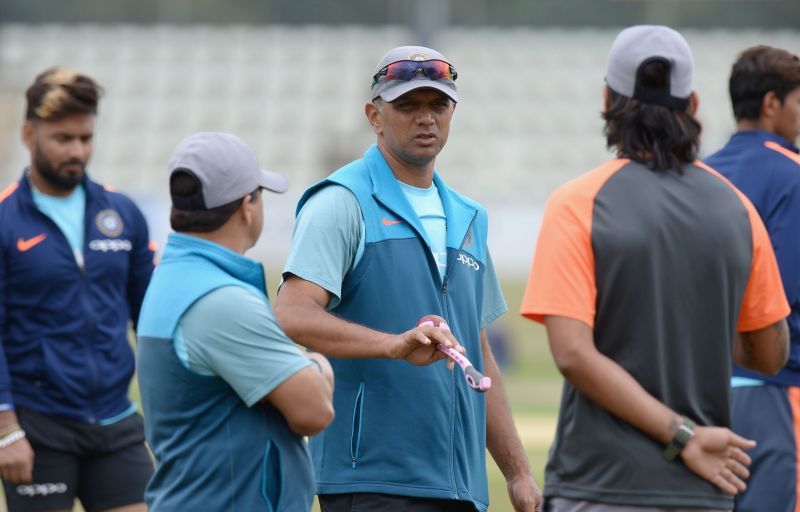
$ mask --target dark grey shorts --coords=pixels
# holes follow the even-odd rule
[[[373,512],[377,511],[384,512],[475,512],[475,507],[471,502],[463,501],[411,497],[376,493],[351,493],[347,494],[336,494],[320,495],[319,500],[322,512]]]
[[[9,512],[28,512],[42,510],[71,509],[76,498],[80,499],[85,511],[90,512],[144,502],[144,490],[153,472],[153,462],[144,444],[143,421],[140,415],[134,414],[116,423],[105,426],[85,424],[51,417],[31,411],[17,410],[17,417],[34,451],[33,483],[19,485],[3,482]]]
[[[677,508],[651,507],[634,506],[612,505],[586,501],[576,500],[565,498],[556,497],[547,499],[545,512],[731,512],[719,509]]]

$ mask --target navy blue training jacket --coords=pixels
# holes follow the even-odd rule
[[[774,249],[791,312],[787,320],[789,326],[791,342],[789,360],[784,369],[775,376],[766,376],[734,365],[734,375],[764,380],[788,386],[800,386],[800,158],[797,147],[779,136],[762,130],[736,132],[723,148],[706,159],[704,162],[725,176],[750,199],[764,222]]]
[[[144,216],[128,197],[108,190],[85,177],[83,183],[86,194],[84,257],[84,269],[79,267],[65,236],[55,223],[38,209],[33,201],[29,179],[25,175],[0,193],[0,346],[0,411],[21,407],[47,414],[90,423],[106,422],[130,411],[128,387],[134,371],[134,356],[127,337],[129,320],[136,322],[143,297],[154,267],[154,257]]]

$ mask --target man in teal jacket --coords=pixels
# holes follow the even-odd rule
[[[321,354],[303,355],[277,325],[268,302],[262,264],[242,255],[258,241],[263,225],[262,187],[278,193],[286,190],[284,177],[261,170],[251,149],[235,135],[217,133],[199,133],[180,142],[170,162],[171,226],[178,232],[171,234],[160,264],[145,295],[139,322],[138,369],[147,440],[156,458],[156,470],[145,495],[150,512],[198,510],[261,510],[290,512],[309,511],[313,497],[313,475],[304,436],[319,433],[333,418],[331,403],[333,379],[329,363]]]
[[[350,163],[307,191],[300,201],[293,243],[276,306],[276,315],[289,336],[301,344],[330,356],[338,384],[333,403],[338,416],[329,429],[310,440],[322,511],[381,510],[456,511],[488,509],[485,451],[487,447],[506,477],[511,500],[517,511],[538,511],[540,495],[513,424],[497,368],[487,342],[485,327],[507,310],[487,247],[487,213],[481,205],[451,190],[434,170],[434,160],[445,144],[457,98],[455,69],[440,52],[424,47],[398,47],[387,53],[379,62],[374,74],[371,100],[365,106],[366,116],[377,136],[377,145],[368,149],[363,158]],[[457,375],[437,363],[437,343],[462,345],[468,358],[495,383],[486,395],[475,392]],[[416,324],[427,314],[442,316],[452,331]]]

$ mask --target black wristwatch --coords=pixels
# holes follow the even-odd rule
[[[663,451],[663,455],[666,460],[671,461],[675,459],[681,452],[688,442],[694,435],[694,431],[695,423],[687,417],[683,417],[683,421],[671,441]]]

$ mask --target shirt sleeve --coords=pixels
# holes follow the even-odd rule
[[[228,383],[249,407],[255,404],[293,374],[309,365],[309,361],[285,334],[277,323],[266,300],[253,291],[241,286],[226,286],[213,291],[196,302],[182,317],[180,324],[190,368],[200,373],[217,375]]]
[[[545,316],[554,315],[572,318],[594,327],[596,288],[593,253],[590,240],[591,206],[591,197],[573,197],[568,188],[563,188],[556,191],[549,200],[545,209],[534,258],[521,305],[521,315],[537,322],[543,322]]]
[[[334,307],[341,300],[341,286],[345,276],[353,266],[361,243],[365,227],[357,200],[351,191],[340,185],[330,185],[316,192],[303,206],[296,220],[291,249],[284,270],[284,276],[291,274],[313,283],[328,291],[332,295],[328,308]]]
[[[483,280],[482,316],[480,324],[481,328],[485,327],[508,311],[507,305],[503,295],[499,280],[497,277],[495,268],[488,249]]]
[[[745,332],[761,329],[770,325],[788,316],[790,310],[783,287],[774,251],[765,227],[754,206],[742,193],[738,194],[747,209],[750,220],[753,240],[753,253],[750,272],[743,299],[737,327],[738,331]]]

